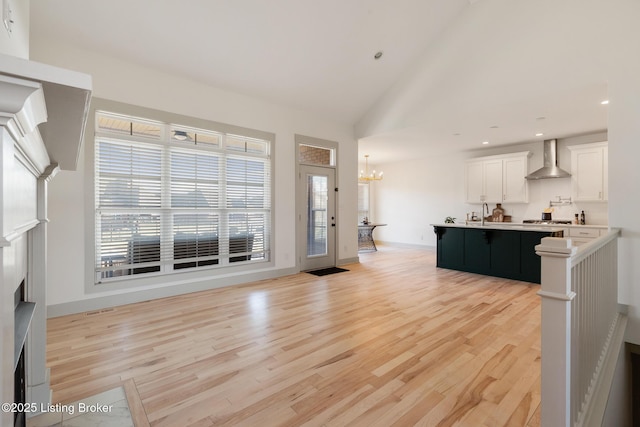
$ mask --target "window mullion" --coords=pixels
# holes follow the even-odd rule
[[[220,157],[220,165],[219,184],[220,188],[218,205],[220,210],[219,220],[220,222],[219,231],[219,247],[220,265],[229,265],[229,210],[227,204],[227,155],[223,152]],[[226,135],[222,135],[221,142],[224,151],[226,147],[227,141]]]
[[[169,138],[168,126],[163,126],[164,134],[164,141],[162,151],[162,159],[161,180],[162,184],[161,189],[161,202],[162,206],[161,215],[161,249],[162,271],[169,272],[173,270],[173,265],[170,261],[174,259],[173,224],[173,211],[171,207],[171,159],[170,144],[167,142]]]

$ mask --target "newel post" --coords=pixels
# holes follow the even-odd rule
[[[571,288],[571,270],[572,262],[571,258],[576,252],[576,248],[572,247],[570,239],[546,237],[541,240],[541,244],[535,247],[537,253],[541,258],[541,289],[538,293],[541,297],[541,426],[570,426],[571,418],[570,410],[571,406],[571,317],[572,301],[576,295]]]

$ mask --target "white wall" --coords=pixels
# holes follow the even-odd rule
[[[640,185],[640,83],[637,77],[640,73],[640,68],[620,70],[619,78],[610,84],[611,104],[609,127],[610,144],[609,149],[609,185],[610,225],[622,229],[622,236],[619,241],[619,302],[629,305],[629,324],[627,330],[627,341],[640,345],[640,193],[638,189]],[[640,35],[636,35],[636,48],[640,49]]]
[[[64,46],[53,46],[45,40],[31,39],[31,58],[38,61],[91,74],[94,82],[94,96],[140,106],[275,133],[276,137],[274,150],[275,162],[275,225],[272,256],[276,264],[270,271],[290,271],[295,268],[295,236],[290,226],[295,220],[295,199],[289,196],[295,193],[295,159],[294,134],[301,134],[339,142],[338,156],[339,178],[339,238],[338,256],[340,260],[357,259],[357,236],[356,232],[357,192],[355,179],[357,160],[357,147],[351,126],[335,123],[307,113],[246,96],[232,93],[129,63]],[[127,290],[93,293],[85,292],[85,266],[93,263],[93,255],[85,244],[87,224],[85,191],[90,191],[89,183],[91,178],[84,175],[84,165],[80,164],[77,171],[62,171],[50,184],[49,282],[48,302],[51,307],[71,302],[128,293]],[[85,142],[85,149],[91,146]]]
[[[371,219],[376,222],[387,223],[386,227],[376,229],[376,239],[389,242],[435,246],[436,240],[430,223],[442,223],[447,216],[455,217],[459,221],[464,221],[467,213],[480,211],[482,206],[465,204],[465,180],[464,161],[469,158],[526,151],[532,152],[529,162],[529,172],[535,171],[543,166],[542,142],[529,143],[456,153],[446,156],[434,156],[397,163],[376,165],[377,170],[384,170],[384,180],[371,184],[373,206]],[[566,198],[571,196],[571,178],[529,181],[529,204],[502,204],[506,215],[512,215],[512,222],[520,222],[524,219],[540,219],[542,210],[559,196]],[[573,203],[571,206],[557,206],[552,216],[557,219],[571,219],[584,209],[588,224],[606,225],[608,221],[608,203]],[[608,140],[606,132],[558,139],[558,163],[561,168],[570,171],[570,153],[567,146]],[[490,209],[496,208],[491,204]]]
[[[4,22],[4,16],[2,2],[0,0],[0,53],[25,59],[29,59],[29,20],[30,0],[8,0],[12,13],[11,18],[14,21],[11,34],[5,29]]]
[[[449,156],[435,156],[398,163],[376,165],[376,169],[384,171],[384,180],[370,184],[372,205],[370,221],[387,224],[387,226],[376,228],[374,236],[376,240],[390,242],[434,246],[435,242],[433,228],[428,224],[443,222],[446,215],[463,219],[465,210],[464,195],[464,173],[463,158],[460,154]]]

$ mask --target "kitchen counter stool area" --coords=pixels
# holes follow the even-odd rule
[[[541,283],[540,258],[535,252],[535,246],[539,244],[543,237],[562,237],[562,232],[554,229],[546,230],[537,230],[525,229],[511,230],[500,227],[473,227],[438,225],[434,225],[434,231],[437,236],[437,267],[517,280],[535,283]]]

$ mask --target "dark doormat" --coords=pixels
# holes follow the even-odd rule
[[[317,276],[323,276],[341,272],[350,271],[349,270],[337,267],[332,267],[328,268],[311,271],[306,272]]]

